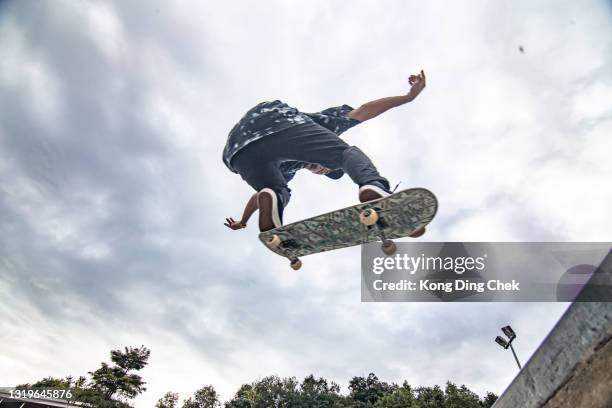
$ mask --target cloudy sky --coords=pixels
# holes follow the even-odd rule
[[[519,334],[516,350],[525,361],[565,310],[568,304],[360,304],[360,248],[310,256],[297,274],[258,242],[255,224],[236,233],[222,226],[225,216],[238,217],[251,192],[238,176],[227,171],[220,158],[227,132],[246,110],[261,100],[280,99],[307,112],[345,103],[356,106],[371,99],[407,92],[407,76],[424,68],[429,85],[417,100],[347,132],[344,139],[366,151],[392,184],[427,187],[436,193],[442,206],[424,241],[609,241],[612,221],[609,217],[612,133],[612,9],[610,2],[539,2],[293,1],[23,1],[0,1],[0,387],[34,381],[45,376],[83,375],[108,359],[110,349],[143,344],[152,349],[150,365],[142,371],[149,390],[135,401],[138,408],[150,406],[169,389],[185,397],[204,384],[214,384],[225,400],[243,383],[271,374],[302,377],[312,373],[346,385],[352,376],[373,372],[386,381],[408,380],[413,385],[443,384],[448,379],[477,391],[501,393],[516,373],[511,356],[492,342],[500,327],[510,322]],[[336,182],[309,173],[296,175],[287,222],[356,202],[356,189],[346,177]]]

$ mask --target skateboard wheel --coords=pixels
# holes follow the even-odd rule
[[[391,240],[385,240],[382,245],[381,248],[383,252],[387,255],[392,255],[396,252],[397,248],[395,243]]]
[[[302,264],[301,260],[297,259],[295,259],[291,261],[291,268],[295,270],[299,270],[301,268]]]
[[[417,238],[421,236],[425,233],[426,229],[425,227],[421,227],[410,235],[408,236],[412,238]]]
[[[365,209],[367,210],[363,210],[360,214],[360,222],[365,225],[368,226],[375,224],[378,220],[378,216],[377,212],[373,209]]]
[[[279,236],[277,235],[273,235],[267,240],[266,244],[271,248],[276,248],[281,244],[281,240]]]

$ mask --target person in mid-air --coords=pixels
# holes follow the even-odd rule
[[[282,226],[283,212],[291,197],[288,183],[299,169],[307,169],[316,174],[338,179],[345,173],[359,186],[359,201],[366,202],[391,194],[389,182],[381,176],[369,158],[358,147],[350,146],[339,137],[341,133],[356,125],[373,118],[390,109],[412,101],[419,95],[426,85],[425,73],[421,70],[420,74],[409,76],[410,91],[405,95],[388,97],[371,101],[355,109],[347,105],[329,108],[317,113],[304,113],[278,100],[260,103],[248,111],[230,131],[223,153],[223,161],[231,171],[240,175],[256,192],[249,200],[239,221],[227,217],[225,225],[234,230],[244,228],[252,214],[259,208],[259,227],[261,232]],[[420,236],[425,230],[419,230],[412,236]]]

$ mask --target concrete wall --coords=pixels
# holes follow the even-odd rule
[[[562,317],[531,358],[494,405],[493,408],[556,408],[560,407],[583,408],[612,408],[612,302],[574,302]],[[578,299],[594,298],[603,299],[612,299],[609,295],[612,287],[612,253],[609,253],[603,262],[599,271],[593,275],[587,288],[579,295]]]

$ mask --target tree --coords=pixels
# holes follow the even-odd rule
[[[304,378],[300,386],[297,401],[297,407],[335,407],[340,406],[344,399],[340,394],[340,387],[334,382],[329,383],[325,378],[315,378],[312,374]]]
[[[130,371],[139,370],[145,367],[151,352],[143,346],[138,348],[130,347],[125,347],[124,351],[116,350],[111,351],[111,361],[115,364],[111,366],[103,362],[102,367],[93,372],[89,372],[92,378],[90,387],[100,395],[105,400],[111,401],[115,398],[124,399],[130,399],[145,391],[144,382],[139,375],[131,373]]]
[[[445,397],[444,393],[438,385],[431,387],[420,387],[416,389],[416,399],[418,403],[418,408],[441,408],[445,407],[444,403],[445,401]]]
[[[176,408],[176,405],[178,401],[178,394],[176,393],[168,392],[161,398],[160,398],[155,406],[155,408]]]
[[[271,407],[278,408],[286,408],[296,407],[299,400],[298,383],[294,377],[281,379],[276,376],[270,376],[264,378],[249,385],[243,385],[234,397],[234,398],[225,404],[225,408],[267,408]]]
[[[413,390],[407,382],[404,382],[403,385],[390,392],[388,392],[374,404],[375,408],[408,408],[417,407],[416,403],[416,399]]]
[[[349,384],[349,389],[350,391],[349,398],[362,405],[368,407],[372,406],[386,393],[394,391],[397,387],[396,385],[391,385],[385,382],[381,382],[375,374],[370,373],[367,378],[361,377],[353,377]]]
[[[485,397],[481,400],[480,405],[484,408],[488,408],[492,407],[492,406],[498,398],[498,396],[490,392],[488,392]]]
[[[257,396],[253,386],[249,384],[243,384],[230,401],[225,403],[225,408],[250,408],[254,407],[257,399]]]
[[[72,378],[68,377],[65,379],[59,379],[51,377],[46,377],[38,381],[33,384],[25,383],[27,384],[21,384],[16,386],[17,389],[46,388],[66,389],[70,388],[72,383]]]
[[[323,378],[316,378],[310,374],[299,384],[294,377],[281,379],[275,376],[266,377],[253,383],[242,385],[233,398],[225,404],[225,408],[267,408],[271,407],[280,408],[332,408],[348,406],[344,404],[346,398],[340,395],[340,387],[334,382],[329,382]]]
[[[213,386],[208,385],[201,388],[195,392],[193,399],[189,398],[183,402],[183,408],[215,408],[221,406],[218,395]]]
[[[444,408],[481,408],[479,397],[471,391],[464,385],[458,387],[454,384],[450,382],[447,382],[445,392],[445,397]]]
[[[48,388],[71,389],[73,396],[70,400],[80,402],[83,407],[108,408],[131,408],[126,401],[145,391],[144,382],[140,376],[132,373],[132,371],[139,370],[146,366],[150,353],[146,347],[142,346],[138,348],[126,347],[124,351],[118,350],[111,351],[111,360],[115,364],[111,366],[103,362],[101,368],[93,372],[89,372],[91,378],[89,382],[84,376],[74,380],[71,376],[64,379],[58,379],[51,377],[47,377],[33,384],[23,384],[18,387],[37,388]]]

